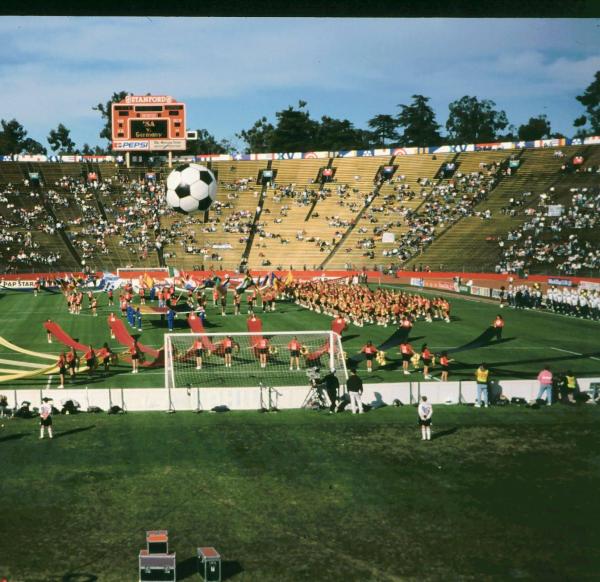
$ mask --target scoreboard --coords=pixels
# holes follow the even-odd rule
[[[185,104],[176,101],[173,97],[148,95],[142,96],[127,95],[121,102],[112,104],[112,149],[118,151],[177,151],[186,149],[186,131]]]

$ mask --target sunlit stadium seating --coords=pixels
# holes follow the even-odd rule
[[[382,234],[375,235],[373,230],[387,223],[400,223],[391,225],[386,231],[398,237],[409,228],[401,217],[391,209],[400,207],[416,210],[424,201],[420,191],[429,189],[418,182],[424,178],[429,179],[432,184],[437,183],[435,177],[442,164],[453,159],[454,154],[431,156],[432,155],[396,156],[394,163],[397,167],[393,181],[382,185],[377,197],[373,201],[368,211],[361,216],[336,253],[326,262],[329,268],[342,268],[352,265],[359,268],[390,263],[391,261],[382,256],[382,251],[393,247],[394,243],[381,243]],[[360,245],[362,240],[374,238],[373,259],[368,257],[369,249]],[[394,190],[394,187],[406,185],[407,190]],[[373,210],[381,207],[385,208],[381,213]],[[407,192],[412,192],[413,196],[409,196]],[[371,222],[374,218],[378,222]]]
[[[0,185],[7,199],[0,212],[6,240],[0,247],[1,270],[38,270],[50,256],[52,268],[77,269],[82,259],[96,269],[114,269],[124,265],[152,267],[162,263],[184,269],[238,269],[246,251],[249,268],[353,268],[422,267],[449,270],[493,270],[498,264],[506,234],[526,224],[531,208],[538,209],[543,192],[550,196],[549,202],[570,208],[574,188],[597,188],[600,146],[571,146],[567,147],[386,157],[256,161],[219,161],[208,163],[219,177],[217,201],[206,217],[201,213],[187,218],[157,205],[159,224],[145,205],[146,190],[138,192],[147,170],[155,172],[163,180],[169,168],[125,168],[117,164],[0,162]],[[444,217],[423,246],[410,241],[415,217],[432,216],[437,194],[450,182],[439,175],[440,167],[451,160],[457,164],[456,176],[486,171],[485,165],[502,162],[495,187],[474,202],[473,210],[460,215],[450,203],[451,219]],[[540,241],[572,235],[598,245],[597,229],[572,228],[560,233],[542,233]],[[74,191],[72,183],[82,184],[89,171],[97,172],[103,188]],[[564,171],[560,168],[576,154],[582,154],[590,171]],[[390,163],[398,167],[391,181],[376,183],[377,169]],[[329,165],[336,170],[333,182],[319,183],[319,170]],[[269,168],[277,172],[271,184],[257,184],[260,171]],[[519,159],[520,167],[508,176],[504,170],[510,155]],[[42,187],[26,183],[30,172],[39,172]],[[21,246],[36,259],[14,259]],[[254,237],[249,227],[255,222],[257,207],[262,206]],[[408,239],[407,253],[390,254]],[[63,225],[68,242],[53,225],[55,221]],[[383,233],[394,234],[395,242],[382,242]],[[549,266],[533,262],[530,268],[544,270]],[[162,253],[157,252],[158,242],[162,240]],[[517,200],[513,209],[509,200]]]
[[[514,217],[500,212],[501,208],[507,205],[510,198],[530,191],[534,200],[553,186],[571,181],[573,175],[563,175],[560,170],[561,166],[569,156],[581,151],[582,147],[573,146],[558,148],[565,153],[566,158],[558,158],[554,156],[555,148],[523,150],[520,160],[520,169],[512,176],[503,178],[500,183],[478,207],[480,211],[490,210],[493,217],[488,221],[475,216],[465,217],[439,236],[420,256],[414,258],[408,265],[411,269],[415,265],[429,266],[433,269],[454,270],[493,270],[499,253],[498,238],[523,222],[525,218],[522,211]],[[461,168],[477,167],[480,161],[488,161],[492,154],[506,158],[510,152],[474,152],[461,154]]]

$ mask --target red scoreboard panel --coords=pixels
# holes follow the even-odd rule
[[[138,96],[130,95],[120,102],[112,104],[112,149],[119,151],[159,151],[186,150],[186,129],[185,104],[177,102],[171,96]]]

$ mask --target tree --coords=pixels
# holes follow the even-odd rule
[[[317,138],[319,123],[310,118],[310,113],[305,109],[307,102],[300,100],[296,110],[292,105],[286,109],[276,112],[277,122],[275,126],[264,117],[258,120],[250,129],[242,131],[235,135],[249,144],[245,152],[277,152],[308,151],[312,150]]]
[[[271,141],[272,151],[279,152],[306,151],[313,149],[318,130],[318,122],[310,118],[310,114],[308,110],[304,110],[307,104],[305,101],[299,100],[297,110],[291,106],[283,110],[276,113],[277,124],[273,132]]]
[[[0,121],[0,125],[2,129],[0,132],[0,154],[7,155],[21,153],[22,148],[27,132],[21,124],[14,118],[9,121],[3,119]]]
[[[399,123],[397,119],[393,115],[383,114],[379,114],[370,119],[367,123],[369,127],[373,130],[373,135],[378,144],[376,145],[386,146],[386,139],[392,142],[396,142],[399,137],[397,131]]]
[[[347,119],[337,119],[327,116],[323,116],[317,128],[317,133],[311,149],[330,151],[360,149],[364,149],[370,147],[371,134],[367,131],[355,128],[353,124]]]
[[[233,146],[226,140],[217,141],[216,138],[205,129],[197,129],[198,136],[197,140],[187,142],[186,154],[190,155],[205,154],[218,154],[232,152]]]
[[[420,95],[412,95],[412,103],[409,105],[399,104],[401,111],[396,117],[398,126],[404,128],[400,141],[403,146],[432,146],[441,144],[441,136],[439,132],[440,126],[436,121],[434,111],[428,104],[430,98]]]
[[[449,115],[446,126],[451,143],[458,144],[463,144],[487,142],[493,142],[499,139],[499,133],[509,125],[505,112],[495,110],[496,104],[491,100],[479,100],[475,97],[469,96],[464,97],[449,104]]]
[[[575,97],[585,108],[587,115],[583,115],[577,118],[574,122],[574,126],[579,128],[578,135],[585,135],[589,133],[597,135],[600,133],[600,70],[595,73],[594,81],[588,86],[583,94]],[[590,128],[586,129],[585,126],[589,121]]]
[[[122,101],[127,96],[133,94],[126,91],[121,91],[117,93],[113,93],[112,97],[104,104],[100,103],[93,107],[92,109],[100,112],[102,117],[105,121],[104,126],[100,132],[99,136],[112,142],[112,130],[111,126],[112,108],[112,104]]]
[[[47,150],[42,144],[35,140],[31,138],[27,138],[23,141],[22,148],[22,152],[25,152],[29,154],[38,154],[45,155],[47,154]]]
[[[55,130],[50,130],[47,140],[53,152],[57,152],[60,154],[72,154],[75,150],[75,144],[70,137],[70,130],[65,127],[61,122]]]
[[[6,155],[26,153],[37,154],[46,154],[46,149],[40,143],[33,139],[27,137],[27,132],[21,124],[14,118],[10,121],[0,120],[0,155]]]
[[[518,131],[515,126],[511,124],[505,130],[503,133],[496,136],[496,140],[500,142],[514,142],[518,140]]]
[[[524,141],[533,141],[550,137],[551,133],[551,128],[550,123],[546,115],[538,115],[540,116],[530,118],[527,124],[519,125],[518,132],[518,139]]]
[[[275,129],[273,125],[267,121],[267,117],[262,117],[254,123],[252,127],[247,130],[243,130],[235,136],[247,142],[246,153],[259,153],[272,152],[272,135]]]

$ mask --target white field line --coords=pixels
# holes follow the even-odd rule
[[[48,378],[46,386],[46,390],[50,389],[52,381],[53,375],[50,375]]]
[[[549,348],[546,346],[534,346],[504,347],[499,347],[492,343],[492,344],[480,346],[472,349],[489,348],[493,348],[496,350],[546,350]],[[439,350],[448,349],[455,349],[463,346],[431,346],[431,349]]]
[[[581,353],[563,349],[561,348],[552,347],[553,350],[571,354],[573,355],[582,356],[584,355]],[[600,358],[589,356],[588,358],[596,361],[600,361]]]
[[[583,354],[576,352],[560,348],[552,347],[553,350],[571,354],[579,356],[583,355]]]

